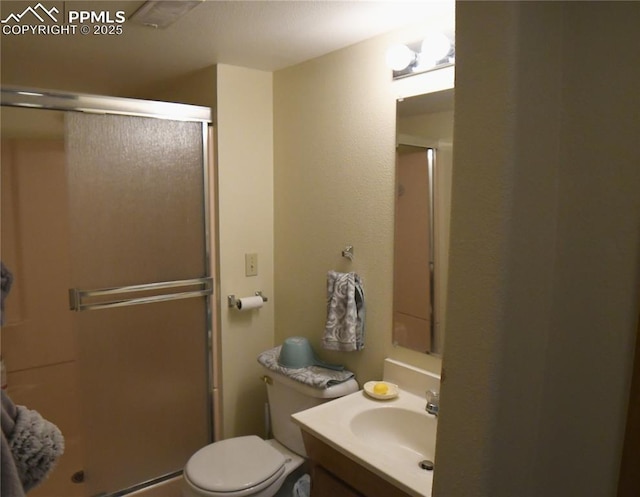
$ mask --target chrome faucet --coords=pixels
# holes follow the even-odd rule
[[[425,409],[428,413],[438,417],[439,407],[439,393],[434,390],[428,390],[426,393],[426,399],[427,401]]]

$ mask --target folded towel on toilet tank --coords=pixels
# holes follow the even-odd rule
[[[281,366],[278,362],[281,346],[278,346],[261,353],[257,358],[258,362],[268,369],[305,384],[317,388],[327,388],[333,385],[344,382],[355,376],[353,372],[345,370],[338,371],[314,365],[302,368],[288,368]]]

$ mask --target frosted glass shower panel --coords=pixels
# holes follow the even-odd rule
[[[75,313],[78,338],[81,396],[83,400],[84,470],[87,495],[93,496],[112,493],[182,469],[191,455],[208,442],[206,346],[205,300],[200,298]]]
[[[89,495],[109,495],[180,471],[191,453],[210,441],[210,407],[208,388],[209,295],[188,293],[193,288],[183,286],[185,280],[207,280],[203,123],[126,116],[66,113],[66,139],[70,221],[71,271],[71,295],[106,295],[106,302],[74,307],[73,325],[78,355],[85,447],[84,476]],[[179,298],[162,301],[167,294]]]
[[[203,135],[201,123],[112,115],[66,113],[68,177],[69,183],[73,269],[72,278],[74,287],[99,288],[201,277],[205,272],[204,188],[202,147]]]

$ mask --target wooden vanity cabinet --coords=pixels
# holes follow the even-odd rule
[[[341,480],[337,478],[318,464],[311,464],[311,497],[329,496],[334,497],[363,497],[363,494],[357,492]]]
[[[304,443],[310,463],[311,471],[311,497],[410,497],[410,496],[376,474],[347,457],[316,437],[303,430],[302,431]]]

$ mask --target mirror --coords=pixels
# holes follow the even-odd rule
[[[447,285],[452,166],[454,89],[401,99],[397,101],[396,178],[394,252],[393,344],[430,354],[442,355],[445,337],[445,317]]]

